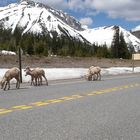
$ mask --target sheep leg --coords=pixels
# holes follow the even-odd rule
[[[8,81],[8,91],[10,88],[10,81]]]
[[[31,87],[33,83],[34,86],[38,85],[37,84],[36,78],[32,76],[31,81]],[[35,78],[35,83],[34,81]]]
[[[17,85],[16,88],[19,89],[20,85],[20,81],[17,81]]]
[[[39,76],[35,79],[37,79],[37,86],[41,85],[40,84],[40,77]]]
[[[37,76],[35,79],[35,86],[37,86]]]
[[[37,86],[40,86],[41,85],[41,81],[40,76],[37,76]]]
[[[18,90],[20,87],[20,78],[18,81]]]
[[[6,89],[8,82],[6,81],[3,89],[6,90]]]
[[[99,72],[99,80],[101,80],[101,74]]]
[[[98,80],[97,79],[96,74],[93,74],[92,77],[92,81]]]
[[[45,76],[44,74],[43,76],[46,82],[47,87],[48,85],[48,81],[46,77]]]
[[[42,76],[40,76],[40,80],[41,86],[43,84],[42,81]]]
[[[94,81],[95,79],[95,74],[93,74],[91,80]]]
[[[98,80],[98,73],[94,75],[96,75],[96,78],[95,76],[94,80]]]
[[[16,84],[16,88],[19,89],[20,85],[20,79],[17,75],[17,77],[15,77],[16,81],[17,81]]]
[[[20,81],[18,80],[17,79],[16,88],[19,89],[20,85]]]
[[[33,82],[34,78],[32,76],[31,79],[31,85],[32,87],[32,83],[34,86],[34,82]]]
[[[42,85],[42,76],[40,76],[39,75],[38,80],[39,85]]]
[[[16,89],[18,86],[18,80],[16,83]]]
[[[37,86],[41,85],[40,84],[40,79],[38,75],[37,80]]]

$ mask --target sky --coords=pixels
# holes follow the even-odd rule
[[[94,28],[103,26],[118,25],[128,30],[132,30],[136,28],[140,29],[140,4],[140,0],[94,0],[33,0],[31,1],[40,2],[46,4],[56,9],[61,10],[62,10],[72,16],[79,20],[82,24],[82,25],[86,25],[89,28]],[[21,0],[0,0],[0,6],[4,6],[10,4],[10,3],[14,3]]]

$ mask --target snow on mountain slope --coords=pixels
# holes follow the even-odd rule
[[[89,42],[93,44],[94,43],[100,45],[105,44],[106,42],[107,46],[108,44],[109,46],[112,41],[114,33],[114,29],[113,31],[109,26],[109,28],[103,27],[98,27],[100,28],[91,29],[87,29],[81,32],[81,36],[82,34]]]
[[[106,26],[93,29],[88,29],[84,30],[81,26],[81,25],[76,19],[61,11],[52,8],[46,5],[44,5],[40,3],[36,3],[32,1],[28,0],[21,0],[21,2],[19,3],[11,4],[5,7],[0,7],[0,23],[4,28],[9,29],[13,32],[15,31],[16,27],[18,27],[22,30],[22,34],[28,33],[31,32],[35,34],[40,34],[44,35],[49,34],[52,38],[53,36],[52,32],[56,32],[58,36],[62,36],[62,35],[66,36],[70,38],[75,38],[84,42],[89,42],[92,44],[94,43],[100,45],[106,44],[109,48],[111,45],[115,31],[115,26]],[[140,39],[137,38],[128,31],[118,26],[120,33],[122,32],[125,40],[128,45],[134,46],[134,47],[136,51],[140,50]]]
[[[9,5],[10,6],[2,7],[0,9],[0,23],[7,29],[12,29],[12,33],[16,29],[14,28],[19,27],[23,30],[22,34],[24,34],[30,32],[37,34],[49,34],[52,38],[52,33],[53,31],[57,32],[58,36],[64,35],[70,37],[76,38],[82,41],[86,41],[78,32],[78,31],[65,22],[64,17],[65,14],[60,12],[60,10],[58,14],[58,11],[51,8],[45,5],[43,5],[39,3],[35,3],[31,1],[29,1],[23,0],[21,3],[17,4],[17,3]],[[67,19],[73,21],[75,26],[77,25],[80,26],[74,19],[67,15],[66,14]],[[79,27],[78,27],[76,28],[81,28]],[[55,11],[54,13],[52,12]]]
[[[100,45],[106,44],[109,48],[110,47],[112,42],[115,31],[115,27],[114,29],[115,26],[103,26],[105,27],[101,27],[93,29],[87,29],[85,30],[80,32],[82,36],[88,40],[89,42],[93,44],[94,43]],[[129,45],[133,45],[136,51],[138,51],[140,48],[140,39],[139,39],[133,35],[128,31],[119,26],[117,27],[119,27],[119,31],[120,33],[122,32],[124,36],[124,38],[127,44]]]

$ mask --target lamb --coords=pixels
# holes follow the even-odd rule
[[[48,85],[48,83],[47,79],[45,75],[45,71],[44,70],[40,68],[36,68],[32,70],[31,71],[30,67],[26,67],[25,72],[26,70],[26,75],[30,75],[31,77],[31,86],[32,84],[32,83],[37,86],[38,85],[42,85],[42,76],[43,76],[46,82],[46,85]],[[35,78],[35,82],[34,84],[34,80]]]
[[[42,77],[45,79],[47,87],[48,85],[48,81],[45,75],[45,71],[42,69],[40,68],[36,68],[33,70],[37,71],[38,75],[40,79],[40,84],[42,84]]]
[[[37,72],[33,70],[26,69],[23,71],[27,71],[26,72],[25,76],[30,75],[31,77],[31,86],[32,84],[36,86],[39,85],[40,85],[40,81],[42,81],[38,78],[40,78],[37,73]],[[35,82],[34,84],[34,80],[35,78]]]
[[[101,80],[101,68],[97,66],[95,67],[96,66],[91,66],[88,71],[87,76],[86,74],[86,79],[90,81],[93,80]],[[95,76],[96,76],[96,77],[95,78]]]
[[[1,89],[6,90],[7,85],[8,83],[8,91],[10,88],[10,80],[14,78],[16,79],[17,83],[16,84],[16,88],[19,89],[20,85],[20,72],[19,68],[15,67],[12,68],[7,71],[6,72],[3,77],[0,83],[1,85]]]

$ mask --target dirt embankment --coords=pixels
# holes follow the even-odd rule
[[[53,68],[87,68],[92,65],[98,66],[106,68],[111,67],[132,67],[132,60],[116,59],[107,59],[103,58],[87,57],[67,57],[46,57],[28,56],[22,56],[22,67],[25,68],[26,66],[35,67]],[[17,68],[19,64],[18,61],[18,56],[2,56],[1,54],[0,59],[0,68],[12,68],[10,67],[17,66]],[[135,61],[135,66],[140,66],[140,61]]]

